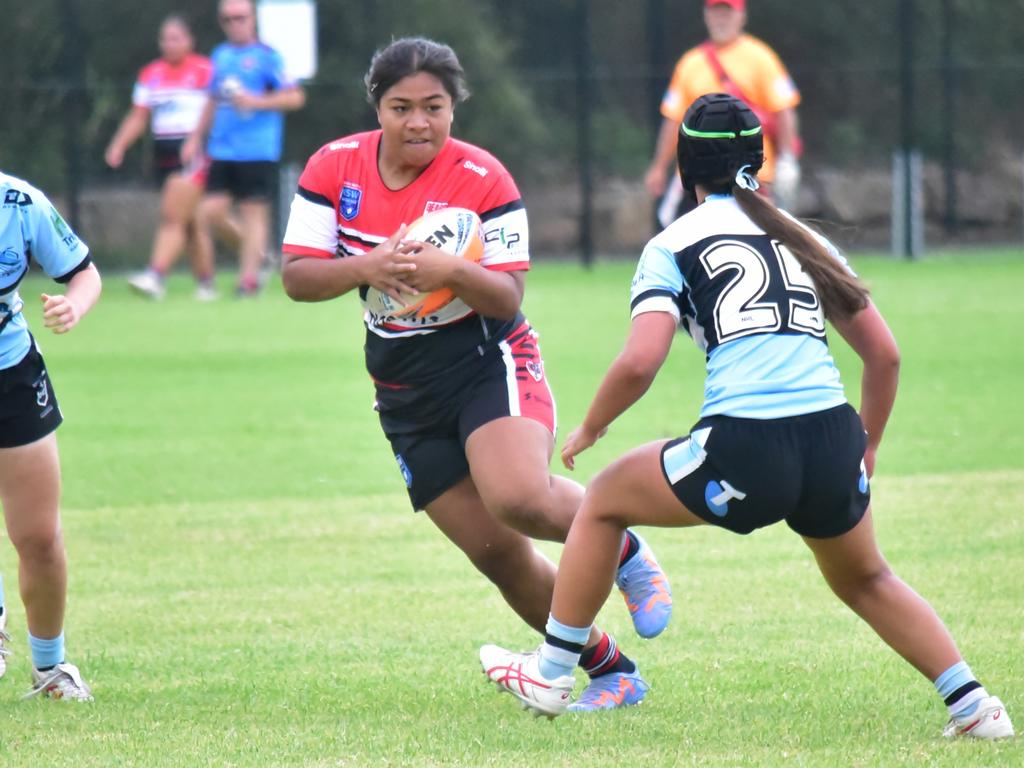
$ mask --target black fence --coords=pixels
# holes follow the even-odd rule
[[[317,146],[335,137],[377,126],[362,93],[361,75],[374,48],[394,35],[418,32],[443,39],[460,8],[471,8],[484,33],[452,43],[461,54],[475,96],[457,111],[455,134],[487,147],[506,163],[522,187],[530,211],[536,252],[581,256],[635,251],[653,231],[653,213],[641,183],[659,126],[658,103],[678,55],[704,38],[700,1],[523,0],[518,3],[439,1],[433,29],[406,29],[422,2],[319,2],[321,71],[307,87],[307,108],[289,116],[285,161],[300,165]],[[892,153],[909,146],[921,150],[928,244],[1020,241],[1022,140],[1018,129],[1024,106],[1018,95],[1024,63],[1016,48],[1024,33],[1024,2],[946,0],[848,5],[838,9],[815,3],[751,0],[748,30],[773,44],[804,96],[799,112],[805,147],[803,188],[797,212],[839,223],[838,238],[850,247],[889,247]],[[135,8],[139,32],[112,34],[95,14],[109,3],[78,0],[41,0],[0,33],[12,66],[0,84],[0,168],[35,182],[57,198],[88,239],[104,241],[110,230],[147,217],[150,167],[144,141],[118,172],[103,165],[103,150],[127,107],[136,70],[156,53],[152,40],[161,15],[177,8]],[[194,4],[205,23],[197,37],[201,51],[218,42],[212,2]],[[128,46],[137,52],[129,65],[112,46]],[[113,224],[102,219],[119,205],[127,209]],[[132,13],[109,0],[111,15]],[[981,22],[998,27],[984,34],[975,27]]]

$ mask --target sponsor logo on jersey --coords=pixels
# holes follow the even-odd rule
[[[466,160],[464,164],[463,163],[463,168],[472,171],[476,173],[482,177],[486,177],[488,173],[487,169],[481,166],[474,164],[471,160]]]
[[[57,210],[51,206],[50,213],[50,221],[52,226],[55,231],[61,238],[64,245],[69,248],[74,248],[78,241],[77,237],[63,219]]]
[[[21,257],[19,253],[12,248],[5,248],[0,254],[0,277],[8,277],[17,273],[21,270]]]
[[[500,227],[484,232],[484,243],[489,244],[495,242],[501,242],[507,249],[511,249],[520,241],[521,237],[519,232],[507,232],[505,227]]]
[[[423,210],[424,215],[447,208],[449,204],[447,202],[427,201]]]
[[[4,207],[16,205],[20,207],[24,207],[30,205],[32,202],[31,197],[27,194],[16,189],[8,189],[5,194],[3,203]]]
[[[344,149],[357,149],[359,146],[359,141],[340,141],[338,142],[333,142],[327,147],[331,151],[336,151]]]
[[[358,185],[349,183],[345,183],[342,188],[339,203],[339,211],[343,219],[350,221],[354,219],[359,213],[361,205],[362,191]]]

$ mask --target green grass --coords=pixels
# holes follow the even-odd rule
[[[102,304],[67,338],[39,335],[67,421],[59,433],[65,474],[64,519],[71,566],[68,650],[93,685],[98,700],[90,707],[19,701],[28,677],[23,612],[15,594],[16,557],[6,541],[0,548],[17,655],[0,687],[0,766],[161,766],[1004,766],[1024,764],[1021,744],[945,743],[938,735],[946,715],[932,688],[829,595],[802,543],[781,526],[744,539],[709,529],[648,534],[675,586],[676,614],[670,629],[654,642],[638,641],[617,597],[600,616],[653,685],[643,707],[597,716],[535,721],[483,683],[475,657],[484,641],[526,647],[537,642],[495,592],[424,518],[410,513],[400,476],[370,408],[371,386],[361,364],[362,330],[353,298],[321,305],[292,305],[276,286],[259,301],[195,304],[186,279],[175,279],[168,301],[155,306],[130,297],[122,280],[109,276]],[[1024,255],[1007,252],[935,257],[917,264],[855,258],[902,346],[902,389],[879,460],[874,492],[878,535],[892,563],[946,618],[976,672],[1024,725],[1024,565],[1024,407],[1021,398]],[[576,424],[626,333],[630,263],[606,263],[587,273],[573,265],[540,263],[531,274],[525,307],[539,331],[564,433]],[[682,336],[654,389],[578,462],[583,480],[637,442],[684,433],[695,419],[701,396],[702,357]],[[854,401],[859,371],[839,339],[832,341]],[[33,280],[23,293],[33,303],[44,282]]]

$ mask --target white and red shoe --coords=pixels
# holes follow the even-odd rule
[[[1004,705],[998,697],[989,696],[981,700],[974,711],[966,715],[952,717],[943,730],[943,736],[947,738],[966,737],[990,740],[1013,737],[1015,732]]]
[[[80,672],[76,666],[67,662],[63,662],[48,670],[41,671],[33,667],[32,672],[33,687],[21,698],[26,699],[37,697],[59,700],[85,702],[92,702],[93,698],[90,688],[83,680]]]
[[[510,693],[520,700],[524,709],[529,709],[537,716],[543,715],[551,719],[564,713],[569,706],[575,681],[569,674],[550,681],[539,672],[540,652],[516,653],[494,645],[485,645],[480,650],[479,656],[483,671],[490,681],[494,682],[501,691]]]
[[[6,672],[7,668],[7,657],[12,653],[6,645],[12,640],[6,631],[6,618],[7,614],[6,611],[0,615],[0,678],[2,678]]]

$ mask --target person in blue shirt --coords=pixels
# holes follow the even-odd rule
[[[269,243],[271,202],[277,190],[277,167],[282,148],[284,112],[301,109],[305,102],[305,92],[285,74],[283,60],[279,53],[257,39],[255,9],[250,0],[220,0],[219,18],[227,40],[212,52],[213,73],[208,100],[197,126],[182,147],[182,160],[187,164],[202,153],[203,142],[211,162],[206,184],[206,196],[200,207],[197,220],[200,226],[216,230],[230,243],[235,229],[230,217],[232,201],[237,202],[241,235],[238,296],[254,296],[260,289],[259,270]],[[212,248],[212,240],[202,237],[199,247]]]
[[[86,247],[40,190],[20,179],[0,173],[0,504],[3,508],[7,533],[19,556],[19,584],[28,626],[33,686],[25,697],[40,696],[57,699],[92,701],[92,695],[76,666],[66,661],[63,628],[67,578],[66,560],[59,515],[60,469],[55,431],[63,419],[45,364],[25,320],[19,286],[33,261],[59,283],[66,285],[65,294],[41,294],[44,326],[59,335],[70,331],[95,304],[101,292],[101,279]],[[9,654],[5,611],[0,593],[0,660]]]
[[[555,717],[566,710],[573,685],[572,670],[611,587],[618,544],[626,526],[682,527],[709,524],[743,534],[783,520],[808,544],[828,585],[896,651],[935,684],[951,715],[943,735],[993,739],[1014,735],[1004,704],[978,683],[943,623],[929,604],[892,572],[877,546],[872,524],[869,481],[897,388],[899,354],[895,340],[866,289],[830,243],[756,193],[763,156],[761,124],[745,103],[725,93],[697,98],[679,126],[678,163],[685,183],[692,187],[699,205],[651,240],[641,255],[631,290],[632,325],[625,347],[604,377],[582,424],[568,435],[560,456],[567,468],[605,433],[609,425],[647,391],[669,350],[680,323],[706,355],[707,374],[701,418],[685,437],[651,442],[626,454],[593,479],[572,525],[559,566],[544,645],[532,654],[515,654],[493,645],[481,648],[481,659],[504,658],[502,677],[489,677],[537,712]],[[863,361],[861,409],[858,414],[846,401],[825,337],[826,317]]]

